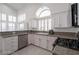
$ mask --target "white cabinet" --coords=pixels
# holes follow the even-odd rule
[[[57,38],[58,37],[48,37],[47,44],[47,49],[51,51],[53,47],[53,45],[55,41]]]
[[[62,28],[71,27],[71,20],[70,16],[71,18],[70,11],[66,11],[64,12],[58,13],[53,15],[54,25],[55,28]]]
[[[47,36],[41,35],[34,35],[34,43],[33,44],[40,47],[47,49]]]
[[[47,37],[49,36],[40,36],[40,47],[47,49]]]
[[[2,44],[3,48],[3,54],[9,54],[17,50],[18,48],[18,37],[16,35],[15,37],[11,37],[5,38],[3,40],[3,46]]]
[[[33,44],[34,40],[34,34],[28,34],[28,44]]]
[[[0,36],[0,56],[2,53],[2,38]]]
[[[53,8],[53,13],[58,13],[63,11],[67,11],[71,9],[71,4],[69,3],[58,3],[56,4],[51,6],[52,10]]]
[[[47,49],[51,51],[53,47],[54,46],[52,46],[57,38],[58,37],[54,37],[42,35],[32,34],[34,35],[30,34],[28,35],[28,39],[29,37],[28,42],[33,44],[42,48]]]
[[[39,46],[40,46],[40,35],[34,35],[34,40],[33,44]]]

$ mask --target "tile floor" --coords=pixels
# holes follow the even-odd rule
[[[11,55],[51,55],[51,53],[41,48],[31,45],[27,47],[14,53]]]

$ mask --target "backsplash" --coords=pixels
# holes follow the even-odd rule
[[[71,27],[73,28],[58,28],[54,29],[54,31],[59,32],[76,32],[76,34],[79,30],[79,28],[75,28]]]

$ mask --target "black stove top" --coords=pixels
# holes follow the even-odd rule
[[[55,44],[66,48],[75,49],[79,49],[79,40],[75,40],[74,38],[74,40],[72,39],[60,38],[58,38],[55,43]]]

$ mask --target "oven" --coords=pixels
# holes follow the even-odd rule
[[[73,39],[60,38],[58,38],[53,45],[55,47],[52,49],[52,53],[55,55],[78,55],[79,53],[79,40]]]

